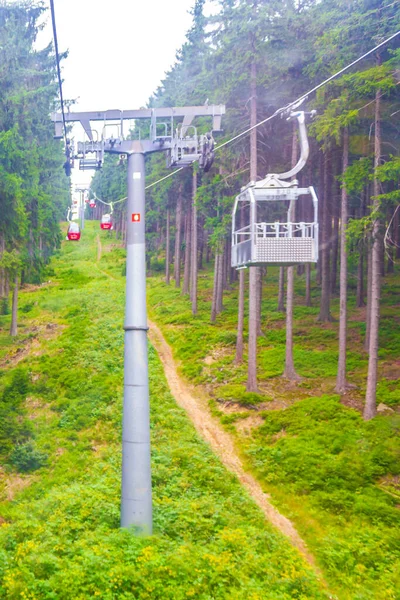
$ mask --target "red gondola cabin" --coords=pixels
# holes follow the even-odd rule
[[[105,214],[101,217],[100,228],[106,230],[111,230],[113,227],[112,221],[111,214]]]
[[[90,208],[95,208],[96,206],[95,202],[94,200],[90,200],[89,203]]]
[[[76,241],[80,240],[80,236],[81,236],[79,224],[75,222],[71,222],[68,229],[67,235],[67,239],[71,241]]]

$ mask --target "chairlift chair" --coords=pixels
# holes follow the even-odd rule
[[[211,133],[198,135],[196,126],[191,125],[182,125],[177,128],[176,132],[171,141],[171,147],[168,167],[184,167],[192,165],[194,162],[199,161],[199,165],[206,173],[211,167],[214,160],[214,140]]]
[[[102,167],[104,160],[104,142],[102,139],[100,142],[91,140],[91,141],[78,142],[77,147],[77,152],[75,157],[79,159],[79,170],[98,170]]]
[[[78,223],[74,222],[70,222],[67,233],[67,239],[70,241],[79,241],[81,236],[80,227]]]
[[[313,187],[298,188],[298,180],[284,181],[293,177],[305,166],[309,153],[309,148],[305,123],[305,112],[299,111],[290,114],[289,119],[297,118],[299,127],[301,154],[299,161],[291,170],[280,174],[268,174],[266,178],[257,182],[252,182],[243,188],[235,200],[232,217],[232,267],[239,268],[268,264],[286,266],[318,262],[318,199]],[[308,220],[303,221],[295,217],[297,207],[301,202],[306,210],[308,204]],[[308,196],[308,203],[304,198]]]
[[[108,214],[104,214],[101,218],[100,225],[101,229],[105,230],[109,230],[113,229],[112,217],[111,214],[107,213]]]

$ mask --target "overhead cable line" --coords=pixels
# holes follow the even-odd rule
[[[94,192],[93,192],[95,200],[98,201],[104,205],[109,206],[110,206],[112,209],[114,205],[122,202],[128,199],[127,198],[127,197],[122,198],[114,202],[108,202],[104,201],[97,197],[96,193]]]
[[[303,94],[295,100],[287,105],[278,109],[270,116],[218,146],[216,146],[215,151],[229,144],[269,121],[303,102],[307,97],[333,80],[370,55],[375,52],[395,38],[400,35],[400,31],[397,32],[346,66],[307,92]]]
[[[398,31],[362,55],[310,90],[302,95],[292,102],[284,106],[279,108],[270,116],[226,141],[216,146],[215,151],[220,149],[228,145],[278,116],[300,105],[308,96],[329,83],[366,58],[387,44],[396,37],[400,35],[400,31]],[[152,183],[148,185],[145,189],[150,188],[181,171],[184,168],[180,168]]]
[[[155,182],[150,184],[145,187],[145,189],[148,189],[167,179],[172,176],[181,171],[185,168],[183,167],[181,167],[179,168],[165,176]]]
[[[54,0],[50,0],[50,4],[51,14],[53,33],[54,43],[56,58],[56,62],[58,79],[60,98],[61,104],[61,108],[63,123],[64,134],[66,149],[68,148],[67,139],[67,132],[65,115],[63,94],[62,85],[61,73],[60,66],[60,61],[58,45],[57,31],[56,26],[54,4]],[[68,149],[67,151],[67,158],[68,156]]]

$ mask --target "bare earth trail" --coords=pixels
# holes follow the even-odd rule
[[[259,482],[250,474],[246,472],[241,459],[236,450],[232,438],[210,414],[207,404],[207,399],[192,386],[184,381],[179,375],[170,347],[164,338],[160,329],[154,322],[148,321],[149,327],[149,337],[161,360],[170,389],[178,405],[182,407],[187,413],[199,434],[208,442],[215,453],[220,459],[227,469],[234,473],[263,512],[267,519],[289,539],[292,545],[296,547],[307,561],[317,572],[322,581],[321,574],[315,564],[315,560],[301,537],[290,520],[282,515],[278,511],[269,501],[269,495],[264,492]]]

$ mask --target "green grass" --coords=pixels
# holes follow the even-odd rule
[[[365,391],[368,357],[362,346],[365,329],[363,309],[355,308],[354,290],[350,288],[349,309],[349,344],[347,362],[348,380],[356,386],[342,404],[334,392],[338,355],[338,322],[323,324],[317,323],[319,291],[313,280],[313,307],[304,307],[304,277],[296,277],[296,295],[294,315],[294,366],[303,379],[298,385],[289,385],[282,379],[285,351],[285,317],[277,311],[277,269],[269,268],[263,291],[262,318],[263,336],[258,339],[258,380],[261,393],[248,400],[245,386],[247,377],[246,356],[243,365],[234,364],[237,317],[237,285],[224,293],[224,310],[215,323],[210,323],[212,284],[211,268],[207,267],[199,277],[199,312],[194,318],[191,314],[190,301],[172,286],[167,286],[159,275],[149,279],[148,292],[151,316],[160,325],[178,360],[182,374],[195,384],[204,386],[211,399],[210,409],[235,436],[236,444],[248,466],[269,493],[276,506],[293,521],[313,552],[324,575],[339,598],[346,600],[400,599],[400,495],[399,490],[400,460],[400,383],[398,366],[400,357],[400,323],[399,314],[400,280],[398,275],[387,276],[383,285],[380,335],[378,400],[394,410],[365,424],[360,415]],[[338,319],[338,297],[333,297],[332,313]],[[256,414],[260,417],[246,428],[246,418]]]
[[[0,479],[0,597],[9,600],[26,598],[67,600],[78,599],[186,600],[268,600],[315,599],[327,597],[311,568],[279,533],[270,526],[234,476],[230,475],[196,433],[191,423],[169,393],[160,363],[154,351],[150,349],[151,426],[155,534],[150,538],[139,538],[119,527],[120,462],[121,431],[124,280],[120,273],[123,254],[117,247],[109,251],[112,238],[101,235],[105,243],[101,263],[96,262],[98,224],[87,223],[80,244],[64,243],[61,254],[51,262],[55,272],[50,285],[21,293],[21,306],[33,307],[20,313],[20,335],[11,342],[7,336],[9,316],[2,317],[0,339],[8,341],[0,385],[0,393],[4,395],[19,371],[28,377],[26,389],[19,386],[18,404],[32,427],[28,445],[16,444],[17,454],[4,450]],[[6,356],[18,356],[18,349],[25,353],[18,366]]]

